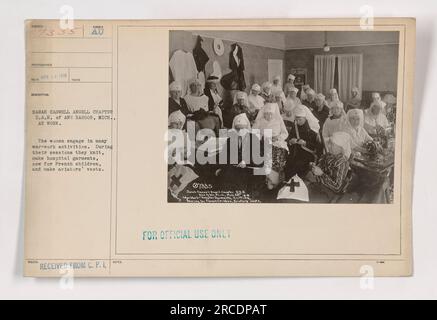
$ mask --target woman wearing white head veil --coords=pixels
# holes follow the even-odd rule
[[[327,106],[331,109],[334,104],[338,105],[339,104],[344,110],[344,107],[343,102],[340,101],[339,96],[337,90],[338,89],[332,88],[329,92],[329,98],[325,101],[327,101]]]
[[[277,75],[273,78],[272,83],[272,90],[274,90],[278,88],[278,86],[281,91],[282,91],[281,82],[281,77],[278,75]]]
[[[351,98],[347,101],[346,106],[346,110],[344,111],[348,111],[352,109],[361,108],[361,102],[360,91],[358,87],[354,87],[351,92],[352,94]]]
[[[263,106],[264,104],[264,100],[260,95],[261,91],[261,87],[257,84],[253,84],[249,95],[248,97],[249,107],[250,113],[256,116],[256,115]]]
[[[352,150],[359,151],[359,152],[364,151],[363,145],[367,142],[373,140],[364,128],[364,115],[362,109],[353,109],[348,111],[346,118],[346,120],[343,131],[347,132],[351,137],[351,142]]]
[[[262,166],[262,164],[253,164],[253,158],[252,149],[256,143],[256,147],[260,146],[259,140],[257,136],[251,133],[251,124],[246,114],[245,113],[241,113],[234,118],[232,126],[232,131],[235,131],[238,135],[238,163],[237,167],[242,168],[249,166],[253,167]],[[245,150],[246,153],[244,158],[242,154],[243,150],[243,145],[246,149]],[[228,155],[230,155],[231,150],[228,150]],[[248,163],[245,162],[248,161]]]
[[[189,112],[193,113],[202,109],[206,111],[209,111],[208,102],[209,104],[209,98],[205,95],[203,91],[203,87],[200,81],[196,79],[195,79],[190,82],[189,89],[189,94],[187,94],[184,98],[187,104]]]
[[[312,166],[312,171],[318,183],[336,193],[344,191],[349,181],[348,173],[350,168],[349,163],[349,159],[351,155],[351,138],[349,134],[345,132],[335,132],[330,138],[326,144],[327,153],[324,154],[320,159],[317,164]]]
[[[295,118],[295,111],[296,107],[303,108],[301,109],[305,110],[306,116],[309,126],[314,132],[319,133],[320,128],[319,121],[307,106],[300,104],[296,104],[293,100],[289,99],[285,102],[284,108],[284,112],[282,115],[284,121],[294,122]]]
[[[249,105],[247,95],[244,91],[239,91],[235,93],[233,102],[233,106],[230,108],[229,113],[229,121],[231,125],[233,120],[238,114],[245,113],[249,119],[250,121],[252,117],[252,116],[249,109]]]
[[[307,91],[311,89],[310,85],[308,84],[304,84],[301,89],[301,92],[300,97],[301,101],[305,101],[307,98]]]
[[[283,90],[286,95],[287,93],[288,92],[290,88],[295,87],[294,82],[296,77],[293,74],[289,74],[287,78],[287,81],[284,86],[284,90]]]
[[[286,173],[285,177],[287,181],[297,173],[302,179],[310,169],[309,164],[315,161],[316,157],[316,151],[319,145],[318,140],[318,133],[311,129],[308,122],[306,107],[302,105],[295,107],[293,111],[294,113],[295,119],[287,140],[290,148],[290,152],[286,168]]]
[[[364,127],[370,135],[376,135],[380,134],[384,135],[386,130],[390,125],[388,121],[386,116],[382,113],[382,104],[379,102],[373,102],[369,109],[364,111]]]
[[[314,132],[319,133],[320,129],[319,120],[318,120],[307,106],[301,104],[301,105],[298,106],[304,109],[306,114],[306,118],[310,127]]]
[[[385,116],[386,113],[386,105],[387,105],[381,98],[381,96],[379,92],[373,92],[372,95],[372,103],[380,103],[382,108],[382,111]]]
[[[271,159],[266,159],[271,165],[271,169],[278,173],[280,177],[283,175],[283,171],[286,163],[288,148],[286,140],[288,136],[288,133],[283,120],[280,114],[278,105],[275,103],[267,102],[259,112],[252,129],[260,130],[260,134],[263,136],[266,132],[265,130],[271,130],[272,140],[272,150]]]
[[[285,96],[282,91],[282,89],[280,90],[272,91],[272,102],[274,102],[278,104],[281,114],[283,111],[283,109],[285,101],[286,101]]]
[[[179,110],[178,110],[171,113],[168,118],[168,128],[173,129],[177,129],[182,130],[185,124],[186,120],[186,116]]]
[[[285,140],[289,136],[283,120],[280,114],[279,108],[276,103],[266,103],[260,111],[257,116],[255,122],[253,126],[254,129],[259,129],[262,136],[264,130],[268,129],[272,130],[272,137],[274,146],[288,150],[287,144]]]
[[[301,101],[297,96],[297,94],[299,90],[295,87],[290,87],[286,93],[286,100],[292,100],[295,104],[299,105],[303,103]]]
[[[171,113],[168,118],[168,136],[169,140],[168,157],[169,164],[172,164],[176,162],[179,162],[186,158],[187,143],[186,136],[183,132],[186,120],[186,116],[179,110],[178,110]],[[173,139],[176,138],[176,140]]]
[[[366,203],[390,203],[390,199],[387,198],[388,191],[390,187],[390,180],[387,175],[380,176],[381,179],[377,178],[374,173],[364,170],[357,176],[361,188],[362,196],[359,202]],[[359,109],[352,109],[347,114],[348,123],[344,130],[350,134],[352,142],[352,150],[358,152],[367,152],[366,143],[373,140],[364,128],[364,118],[363,111]]]
[[[232,151],[230,138],[229,137],[225,145],[227,152],[228,161],[227,162],[228,165],[236,165],[240,168],[246,168],[246,163],[243,158],[242,153],[243,145],[247,142],[246,139],[249,139],[249,143],[247,145],[250,149],[250,143],[252,139],[250,132],[251,128],[251,125],[249,120],[245,113],[242,113],[234,117],[232,124],[232,129],[228,132],[231,134],[238,134],[238,142],[237,146],[238,154],[238,162],[234,164],[231,163],[232,152],[236,152],[233,149]],[[250,153],[248,156],[250,157]]]
[[[329,139],[335,132],[342,131],[346,121],[346,115],[344,111],[343,106],[340,102],[332,102],[331,105],[330,116],[326,120],[323,126],[322,134],[325,144]]]
[[[186,101],[181,97],[182,95],[182,87],[178,82],[174,81],[169,85],[169,96],[168,109],[169,107],[168,113],[169,115],[174,112],[178,110],[179,110],[184,114],[188,114],[189,112]]]
[[[254,160],[256,155],[259,159],[263,153],[263,146],[257,135],[251,133],[251,124],[245,113],[241,113],[233,118],[232,128],[228,133],[228,138],[222,149],[227,151],[225,154],[219,154],[216,162],[220,164],[220,168],[216,174],[218,176],[221,183],[229,187],[235,187],[240,190],[244,190],[250,193],[254,167],[263,167],[263,163],[256,163]],[[226,163],[222,163],[223,159],[226,159]]]
[[[281,102],[282,106],[285,102],[286,98],[282,88],[281,81],[281,77],[279,76],[275,76],[277,77],[274,77],[272,86],[271,90],[272,94],[276,99],[276,102]]]

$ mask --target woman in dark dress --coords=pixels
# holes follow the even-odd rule
[[[200,147],[210,139],[215,139],[219,137],[219,132],[221,128],[221,122],[219,117],[215,113],[206,111],[203,108],[193,113],[193,114],[189,119],[189,121],[194,121],[195,135],[196,138],[195,143],[195,152],[197,152]],[[197,174],[203,179],[209,179],[214,178],[215,172],[217,169],[215,158],[215,154],[211,154],[205,149],[204,157],[200,163],[196,155],[196,161],[194,167]]]
[[[316,151],[318,144],[317,133],[311,129],[308,123],[306,110],[301,106],[297,106],[294,111],[295,115],[294,125],[292,126],[287,140],[290,152],[287,161],[285,172],[285,177],[287,181],[297,173],[302,179],[310,169],[310,163],[316,162]]]
[[[208,97],[208,108],[210,112],[213,112],[218,115],[221,121],[223,122],[222,107],[223,109],[223,100],[219,92],[217,86],[218,81],[219,83],[219,78],[215,76],[209,76],[206,81],[206,85],[204,90],[204,94]]]
[[[234,118],[232,128],[228,133],[228,138],[223,147],[222,152],[218,155],[217,160],[220,169],[217,173],[220,183],[227,190],[233,189],[238,190],[243,190],[251,194],[251,182],[257,168],[261,169],[265,163],[262,160],[264,150],[262,140],[257,135],[250,133],[251,127],[250,122],[245,113],[241,113]]]

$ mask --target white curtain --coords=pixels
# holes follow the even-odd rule
[[[338,71],[339,93],[340,99],[345,102],[351,98],[351,91],[353,87],[358,87],[361,97],[362,84],[363,58],[362,54],[342,54],[338,56]]]
[[[314,60],[315,80],[314,84],[316,93],[322,93],[325,95],[327,95],[330,89],[334,87],[335,63],[336,55],[316,55]]]

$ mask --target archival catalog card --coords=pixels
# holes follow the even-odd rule
[[[67,274],[80,277],[177,277],[330,276],[407,276],[412,274],[412,249],[411,236],[413,83],[415,51],[415,20],[411,18],[378,18],[367,23],[360,19],[210,20],[73,20],[26,20],[26,154],[25,177],[25,277],[60,277]]]

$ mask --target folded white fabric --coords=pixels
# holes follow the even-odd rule
[[[277,199],[286,199],[297,200],[305,202],[309,202],[309,195],[307,187],[302,179],[297,175],[296,175],[290,179],[285,186],[280,189],[278,193]]]

